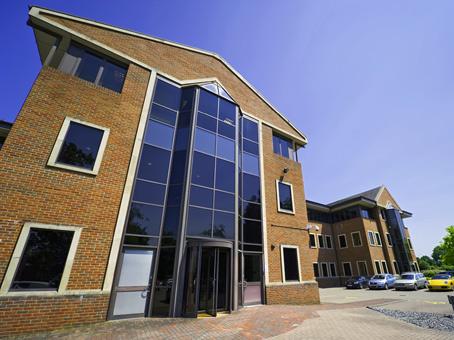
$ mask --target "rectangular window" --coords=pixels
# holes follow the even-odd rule
[[[295,160],[295,155],[293,143],[291,140],[284,137],[275,133],[273,133],[273,149],[274,153],[290,159]]]
[[[316,238],[315,234],[309,234],[309,238],[310,248],[317,248]]]
[[[389,273],[389,272],[386,261],[382,261],[382,266],[384,274],[385,273]]]
[[[374,261],[375,265],[376,274],[381,274],[382,272],[380,264],[380,261]]]
[[[354,247],[358,247],[362,246],[362,242],[360,232],[352,232],[351,237],[352,235],[352,242]]]
[[[278,209],[279,212],[292,213],[294,213],[294,209],[293,194],[292,186],[290,183],[286,183],[278,180],[276,182],[277,193]]]
[[[411,250],[413,250],[412,242],[411,242],[410,238],[407,238],[408,245]]]
[[[319,248],[325,248],[324,239],[324,238],[322,234],[318,234],[317,237],[318,235],[318,240]]]
[[[351,263],[349,262],[343,262],[343,266],[344,276],[348,276],[346,277],[352,276],[352,274]]]
[[[388,246],[392,247],[393,245],[391,235],[390,233],[386,233],[386,235]]]
[[[321,269],[323,278],[324,277],[328,277],[329,275],[328,268],[328,264],[326,263],[321,263]]]
[[[393,263],[395,274],[400,274],[399,266],[398,265],[397,261],[393,261]]]
[[[78,77],[85,80],[117,92],[121,92],[127,72],[127,67],[121,65],[99,54],[89,51],[84,48],[72,44],[64,56],[59,66],[59,69],[64,72]]]
[[[325,235],[325,238],[326,248],[331,249],[332,249],[332,245],[331,236],[329,235]]]
[[[358,273],[359,275],[364,276],[368,276],[367,264],[366,261],[357,261]]]
[[[295,246],[281,246],[282,256],[283,276],[284,282],[293,281],[299,281],[300,279],[299,261],[298,248]]]
[[[347,244],[346,235],[344,234],[338,236],[339,242],[339,247],[342,248],[347,248]]]
[[[330,271],[330,276],[335,277],[337,276],[336,266],[335,263],[329,263]]]
[[[316,278],[319,277],[319,268],[318,263],[313,263],[314,278],[315,276]]]
[[[377,232],[375,232],[376,243],[378,246],[382,246],[382,243],[380,234]]]
[[[373,246],[375,245],[375,241],[374,234],[372,231],[368,231],[368,234],[369,244]]]
[[[89,123],[66,117],[61,128],[55,144],[48,162],[49,166],[57,167],[96,175],[99,171],[100,166],[104,151],[106,146],[109,133],[109,129],[105,128]]]

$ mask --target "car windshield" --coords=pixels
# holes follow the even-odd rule
[[[372,279],[381,280],[385,279],[385,275],[374,275]]]
[[[401,279],[406,280],[414,280],[414,275],[412,274],[405,274],[401,276]]]
[[[437,274],[439,275],[435,275],[435,276],[431,278],[435,280],[440,279],[444,279],[446,280],[450,278],[450,275],[446,274]]]

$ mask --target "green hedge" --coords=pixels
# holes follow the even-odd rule
[[[443,271],[454,271],[454,266],[448,266],[441,268],[437,269],[423,270],[422,273],[427,277],[425,278],[430,278],[436,274]]]

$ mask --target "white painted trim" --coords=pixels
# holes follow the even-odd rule
[[[353,274],[351,262],[342,262],[342,268],[343,276],[345,277],[349,277],[353,276]],[[345,270],[344,264],[348,264],[350,268],[350,271],[351,275],[346,275]]]
[[[110,253],[103,286],[103,291],[111,291],[113,280],[124,229],[134,182],[135,173],[137,168],[146,125],[148,118],[148,114],[151,103],[153,91],[157,76],[156,72],[151,72],[147,87],[145,98],[137,130],[134,144],[128,171],[121,201]]]
[[[75,21],[113,31],[157,42],[191,51],[213,57],[219,61],[225,66],[248,87],[267,105],[276,113],[299,134],[303,145],[308,143],[307,137],[297,128],[281,113],[250,83],[225,60],[220,56],[214,53],[165,40],[156,38],[143,34],[129,30],[123,29],[109,25],[104,24],[91,20],[81,18],[76,16],[70,15],[36,6],[30,8],[29,13],[30,19],[36,19],[56,27],[73,35],[81,37],[84,39],[109,50],[114,53],[139,65],[148,69],[153,69],[152,67],[128,56],[84,35],[41,15],[41,13],[56,16],[61,18]]]
[[[353,247],[362,247],[363,243],[362,245],[362,241],[361,232],[359,231],[354,231],[356,232],[351,232],[352,243]],[[359,245],[355,245],[354,238],[353,239],[353,234],[358,234],[359,236],[360,243]]]
[[[332,235],[325,234],[325,245],[327,245],[328,244],[327,240],[329,237],[330,241],[330,247],[326,247],[326,249],[333,249],[332,236]]]
[[[366,275],[364,276],[369,276],[368,268],[367,265],[367,261],[363,260],[359,260],[361,261],[356,261],[358,273],[358,277],[359,276],[363,275],[361,273],[359,264],[362,263],[364,263],[366,271]]]
[[[383,246],[383,244],[380,233],[378,232],[374,232],[375,236],[375,238],[376,246],[381,247]]]
[[[280,248],[281,252],[281,264],[282,278],[284,283],[291,282],[302,282],[301,269],[300,256],[299,251],[299,247],[294,245],[282,245],[282,243]],[[285,272],[284,253],[284,248],[296,249],[297,255],[298,270],[299,280],[297,281],[287,281],[285,277]]]
[[[368,242],[370,246],[376,246],[375,241],[376,243],[374,231],[370,230],[367,231],[367,236]],[[372,243],[372,239],[373,241],[375,243]],[[372,238],[369,236],[372,235]]]
[[[54,145],[47,163],[48,166],[89,174],[93,175],[97,175],[99,171],[106,147],[108,138],[111,129],[103,127],[84,121],[73,118],[67,116],[64,120],[59,133],[56,141]],[[79,123],[79,124],[98,129],[103,131],[103,136],[100,143],[99,149],[97,153],[95,162],[93,168],[93,170],[85,169],[81,167],[65,164],[57,162],[57,158],[60,152],[71,122]]]
[[[338,237],[338,241],[339,249],[347,249],[348,247],[348,241],[346,235],[347,234],[339,234]],[[343,236],[344,236],[345,240],[346,246],[344,247],[341,246],[340,237]]]
[[[293,185],[290,183],[278,180],[277,178],[276,181],[276,188],[277,208],[278,212],[283,213],[294,215],[295,215],[296,209],[294,199]],[[291,195],[292,201],[292,206],[293,210],[289,210],[283,209],[280,207],[280,200],[279,187],[279,183],[281,183],[290,186]]]
[[[40,223],[26,222],[22,229],[18,239],[4,278],[0,291],[0,296],[7,295],[21,296],[33,294],[36,295],[45,295],[50,293],[54,295],[61,295],[68,294],[66,289],[80,238],[82,227],[45,224]],[[70,247],[68,253],[58,290],[50,292],[48,291],[19,291],[9,292],[14,277],[28,239],[31,228],[35,228],[53,230],[70,231],[74,232]]]
[[[309,248],[312,249],[317,249],[318,247],[318,242],[317,237],[316,235],[318,234],[313,233],[309,233]],[[314,236],[315,246],[313,246],[311,245],[311,241],[310,236],[312,235]]]

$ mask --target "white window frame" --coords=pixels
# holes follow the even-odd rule
[[[335,262],[330,262],[328,263],[329,275],[331,277],[337,277],[337,267]],[[334,276],[331,269],[331,265],[333,265],[335,270]]]
[[[81,227],[69,226],[64,226],[29,222],[25,222],[18,239],[4,278],[0,291],[0,295],[38,295],[61,294],[65,294],[74,260],[79,242],[82,229]],[[15,276],[21,259],[26,246],[31,228],[38,229],[68,231],[73,231],[74,233],[69,249],[59,286],[57,291],[28,290],[18,291],[10,291],[10,288]]]
[[[386,261],[382,260],[381,263],[383,272],[386,274],[389,274],[389,269],[387,264]],[[387,270],[385,272],[385,266]]]
[[[380,233],[378,232],[374,232],[375,236],[375,241],[377,246],[382,247],[383,245]]]
[[[47,165],[49,166],[93,175],[97,175],[99,171],[106,147],[108,138],[111,129],[103,127],[90,123],[66,116],[64,120],[59,133],[56,141],[51,152]],[[56,162],[71,122],[79,123],[79,124],[98,129],[103,131],[103,135],[101,141],[94,165],[92,170],[70,165]]]
[[[391,234],[388,231],[386,234],[386,239],[388,247],[393,247],[393,242]]]
[[[313,233],[309,233],[309,248],[312,249],[317,249],[318,247],[318,239],[317,234]],[[311,243],[310,235],[313,235],[314,236],[315,246],[312,246]]]
[[[352,243],[353,247],[362,247],[362,240],[361,233],[358,231],[353,232],[351,233]],[[360,243],[359,245],[355,245],[354,238],[353,239],[353,234],[357,234],[359,235],[359,239]]]
[[[400,272],[397,261],[395,260],[393,260],[393,269],[395,273],[396,274],[400,274]]]
[[[375,239],[375,235],[373,231],[369,230],[368,229],[367,236],[369,245],[374,246],[376,246],[375,241],[376,241]],[[371,236],[372,234],[372,238]]]
[[[364,276],[369,276],[368,268],[367,265],[367,261],[363,260],[355,262],[357,263],[358,276],[361,276],[362,275],[360,269],[360,265],[358,264],[363,263],[364,263],[366,271],[366,275]]]
[[[320,269],[319,267],[320,273],[318,273],[322,275],[320,276],[324,278],[330,277],[330,271],[329,266],[327,262],[321,262],[320,265]],[[326,277],[323,272],[323,265],[326,265],[326,275],[327,273]]]
[[[412,243],[410,239],[410,237],[405,238],[407,239],[407,243],[409,247],[410,250],[414,250],[413,247]]]
[[[294,215],[295,215],[296,209],[294,199],[293,186],[292,184],[287,182],[281,181],[278,179],[276,179],[276,188],[277,200],[277,204],[278,212]],[[279,187],[279,183],[281,183],[290,186],[291,195],[292,199],[292,206],[293,210],[282,209],[280,206],[280,200]]]
[[[317,239],[318,247],[319,249],[323,249],[327,247],[326,246],[324,236],[323,234],[317,234]],[[323,246],[323,248],[320,243],[320,238],[322,238]]]
[[[299,251],[299,247],[294,245],[281,245],[281,266],[282,278],[284,283],[289,283],[302,282],[301,269],[300,256]],[[285,269],[284,254],[284,250],[285,248],[296,249],[298,266],[298,272],[299,280],[297,281],[287,281],[285,277]]]
[[[344,249],[348,248],[348,243],[347,239],[346,234],[340,234],[339,233],[338,238],[339,249]],[[344,247],[341,246],[340,237],[343,236],[344,236],[345,240],[345,242],[346,246]]]
[[[378,274],[382,274],[383,270],[383,267],[382,269],[381,264],[379,260],[374,260],[374,273],[378,275]],[[380,270],[380,272],[377,272],[377,265],[376,265],[378,262],[378,267]]]
[[[353,276],[353,272],[351,264],[351,262],[342,262],[342,266],[343,276],[345,277],[349,277]],[[350,274],[352,275],[347,276],[345,272],[345,269],[344,264],[348,264],[350,268]]]
[[[325,235],[325,243],[326,249],[331,249],[333,248],[332,237],[331,235]],[[328,245],[327,239],[329,238],[330,240],[330,247],[326,246]]]

